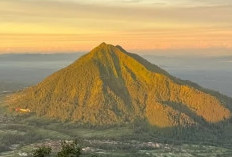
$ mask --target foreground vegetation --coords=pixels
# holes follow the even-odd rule
[[[53,155],[53,156],[60,157],[79,157],[81,154],[81,149],[77,142],[77,140],[73,141],[62,141],[60,145],[61,145],[60,151]],[[49,146],[41,146],[39,147],[33,151],[33,152],[32,156],[35,157],[45,157],[52,156],[52,152],[52,148]]]
[[[82,156],[90,157],[94,155],[101,157],[112,156],[130,157],[135,156],[189,156],[190,153],[193,156],[210,154],[210,156],[229,156],[232,152],[231,150],[232,146],[231,142],[232,136],[230,132],[232,129],[229,121],[225,124],[217,126],[206,126],[205,128],[172,128],[168,129],[152,128],[145,123],[139,121],[132,125],[112,127],[102,127],[82,126],[69,122],[63,123],[53,120],[37,117],[31,113],[27,114],[21,114],[14,112],[9,112],[5,104],[2,100],[6,95],[1,95],[0,114],[0,156],[9,157],[30,156],[36,148],[46,145],[51,146],[53,151],[51,152],[58,152],[61,146],[61,141],[67,140],[69,141],[76,138],[78,139],[78,143],[82,148]],[[55,156],[57,153],[51,155]]]

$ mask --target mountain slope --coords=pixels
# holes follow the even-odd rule
[[[231,117],[231,112],[223,101],[201,89],[195,87],[188,83],[175,78],[167,73],[167,72],[152,64],[137,55],[129,53],[119,46],[114,46],[103,43],[67,67],[53,74],[37,85],[24,90],[11,96],[9,102],[12,108],[27,108],[39,115],[62,120],[69,120],[85,124],[98,125],[114,125],[127,123],[131,123],[136,120],[141,119],[146,120],[152,125],[159,127],[164,127],[197,125],[204,122],[213,123],[220,122]]]

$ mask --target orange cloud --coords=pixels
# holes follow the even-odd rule
[[[44,1],[40,0],[33,1],[29,0],[0,0],[0,16],[1,20],[0,27],[0,53],[4,53],[13,52],[17,53],[22,52],[68,52],[88,50],[95,46],[103,41],[114,44],[122,44],[128,49],[144,50],[153,49],[165,49],[220,48],[232,48],[232,6],[221,6],[221,2],[210,4],[210,0],[205,3],[201,3],[200,7],[190,0],[186,1],[188,5],[176,3],[166,0],[166,5],[153,4],[148,0],[143,2],[139,1],[130,1],[125,4],[121,2],[114,5],[105,5],[93,0],[87,4],[78,0],[69,1],[55,0]],[[193,8],[188,4],[193,4]],[[112,0],[104,0],[110,2]]]

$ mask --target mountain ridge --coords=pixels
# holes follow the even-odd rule
[[[128,52],[118,45],[114,46],[106,43],[102,43],[87,54],[83,56],[67,67],[56,72],[37,85],[24,90],[11,96],[8,101],[12,108],[18,107],[27,108],[39,115],[66,121],[67,120],[85,124],[98,125],[116,125],[132,123],[138,119],[145,120],[151,125],[163,128],[163,127],[184,126],[200,125],[202,121],[209,123],[217,123],[225,120],[231,118],[231,112],[226,103],[213,95],[191,85],[172,76],[164,70],[150,63],[138,55]]]

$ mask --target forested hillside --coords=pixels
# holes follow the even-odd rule
[[[204,89],[190,82],[180,80],[170,75],[165,71],[141,58],[140,56],[127,52],[119,46],[114,46],[103,43],[95,48],[89,53],[83,56],[72,64],[65,68],[53,74],[37,85],[14,94],[7,100],[13,110],[16,108],[27,109],[35,113],[40,116],[44,116],[53,119],[59,119],[62,121],[73,121],[81,124],[100,125],[119,125],[133,122],[139,120],[147,121],[150,125],[162,128],[178,126],[187,126],[200,125],[204,123],[216,123],[221,122],[231,117],[230,105],[228,99],[221,95]]]

